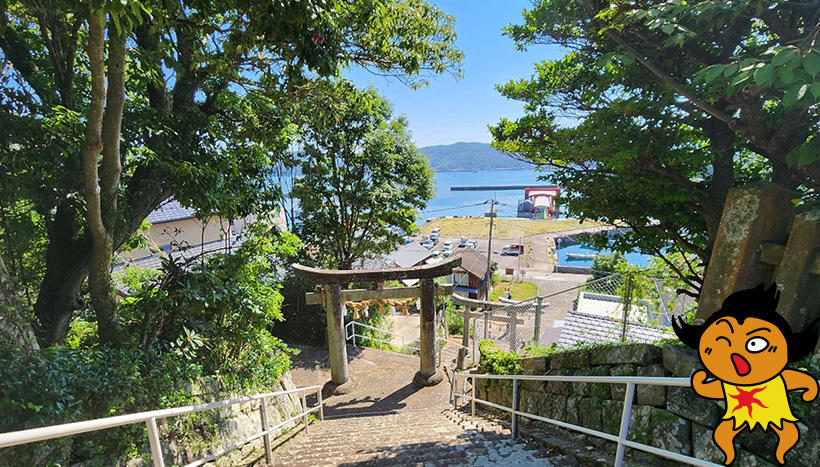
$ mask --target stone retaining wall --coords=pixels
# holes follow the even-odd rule
[[[219,434],[205,446],[200,442],[189,443],[182,439],[177,440],[168,433],[170,419],[164,419],[158,422],[162,450],[166,465],[184,465],[237,442],[248,438],[262,431],[260,405],[259,400],[201,412],[193,427],[189,427],[191,432],[201,432],[206,424],[217,424]],[[302,408],[299,394],[293,393],[267,401],[268,423],[273,426],[301,412]],[[189,390],[196,398],[197,403],[206,403],[234,398],[243,396],[226,392],[217,379],[207,378],[192,384]],[[216,460],[215,464],[208,465],[226,466],[249,463],[247,457],[255,458],[261,456],[264,445],[261,438]],[[75,467],[115,466],[120,467],[147,467],[153,465],[146,454],[126,461],[102,457],[71,466]],[[285,372],[278,383],[264,392],[277,392],[296,388],[289,372]],[[278,432],[270,434],[273,440],[302,422],[299,420],[281,428]]]
[[[691,388],[637,385],[629,432],[630,440],[722,464],[723,455],[712,440],[712,433],[725,411],[724,403],[698,397]],[[545,357],[524,358],[520,362],[526,374],[610,376],[666,376],[689,377],[700,365],[694,352],[681,346],[668,344],[663,347],[643,344],[567,352]],[[520,410],[617,435],[622,414],[625,385],[526,381],[520,384]],[[790,393],[793,413],[799,418],[800,442],[786,456],[788,464],[799,466],[813,466],[820,457],[820,400],[805,404],[797,393]],[[746,430],[734,440],[739,453],[734,465],[759,466],[776,464],[774,454],[777,438],[773,432],[758,429],[751,433]],[[511,407],[512,381],[478,380],[477,397]],[[645,453],[626,450],[634,462],[645,462],[651,465],[675,465],[675,463]],[[808,370],[816,376],[820,374],[820,354],[815,354]],[[525,419],[521,425],[542,425]],[[613,449],[615,444],[601,441]]]

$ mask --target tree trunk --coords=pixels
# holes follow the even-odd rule
[[[31,327],[29,320],[22,312],[22,307],[16,289],[3,261],[0,256],[0,337],[17,346],[25,356],[29,356],[40,349]]]
[[[102,20],[93,10],[89,16],[88,52],[91,75],[91,100],[87,118],[86,141],[83,150],[83,169],[86,193],[87,218],[92,247],[88,272],[91,301],[97,320],[100,343],[116,342],[117,328],[117,306],[113,294],[110,273],[110,263],[114,248],[112,229],[116,207],[116,195],[121,168],[119,158],[119,143],[123,101],[124,63],[124,37],[116,35],[113,30],[109,30],[109,88],[106,95],[104,53],[105,28]],[[99,168],[99,153],[103,152],[102,175]],[[103,116],[103,102],[106,106]]]

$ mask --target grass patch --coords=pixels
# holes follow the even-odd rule
[[[498,281],[490,293],[490,301],[496,301],[500,297],[505,297],[504,292],[506,287],[510,287],[513,299],[518,301],[533,298],[537,293],[537,285],[529,282],[520,282]]]
[[[599,226],[605,224],[588,221],[582,223],[575,219],[548,219],[540,220],[517,218],[495,218],[494,223],[494,237],[505,239],[514,239],[547,233]],[[424,224],[420,229],[422,234],[429,234],[432,228],[440,227],[442,236],[461,236],[471,238],[486,238],[489,231],[489,218],[441,218]]]

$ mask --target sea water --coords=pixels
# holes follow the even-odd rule
[[[548,177],[547,173],[530,170],[491,170],[489,171],[463,172],[435,172],[436,195],[428,204],[427,208],[420,212],[419,225],[423,224],[426,219],[430,218],[450,216],[483,216],[489,209],[489,200],[495,196],[499,217],[516,217],[518,201],[524,198],[524,189],[489,191],[450,191],[451,186],[521,185],[548,185],[551,181],[539,179]],[[576,244],[557,250],[559,264],[586,267],[591,267],[594,259],[568,259],[567,253],[584,254],[608,254],[611,250],[595,250],[583,244]],[[653,256],[637,252],[624,254],[630,265],[648,267]]]
[[[483,216],[490,207],[489,200],[495,196],[497,209],[499,217],[516,217],[518,201],[524,198],[524,189],[489,191],[450,191],[451,186],[523,185],[530,185],[534,186],[551,184],[551,182],[538,179],[548,174],[532,170],[492,170],[488,171],[464,172],[435,172],[435,183],[436,193],[434,198],[428,202],[426,209],[420,212],[420,225],[426,219],[434,217],[456,216],[460,217],[471,216]]]

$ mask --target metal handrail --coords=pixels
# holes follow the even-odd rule
[[[513,439],[518,436],[518,416],[553,424],[562,428],[569,429],[617,443],[617,447],[614,466],[622,467],[626,447],[643,451],[680,462],[697,466],[717,467],[719,465],[692,457],[628,440],[627,438],[636,384],[682,387],[691,387],[689,378],[657,377],[604,376],[518,375],[499,375],[455,373],[452,380],[451,395],[454,408],[458,408],[458,398],[469,400],[471,408],[471,414],[475,417],[475,404],[478,403],[511,413],[511,431]],[[619,435],[615,435],[519,410],[519,381],[551,381],[585,383],[627,384],[620,424]],[[475,379],[513,380],[512,408],[475,397]],[[458,379],[464,379],[463,393],[459,394],[454,390]],[[472,383],[469,396],[465,387],[468,380]]]
[[[143,422],[147,425],[149,443],[154,467],[165,467],[165,462],[161,452],[157,420],[259,400],[263,431],[244,440],[233,444],[186,466],[193,467],[202,465],[230,451],[264,436],[267,463],[272,463],[272,455],[270,433],[302,417],[306,432],[308,428],[308,414],[318,411],[320,420],[324,420],[324,411],[320,385],[305,387],[207,403],[149,411],[37,428],[4,433],[0,433],[0,448],[37,442]],[[294,393],[301,393],[302,412],[272,427],[267,423],[267,399]],[[317,405],[308,409],[306,402],[307,393],[316,391],[318,401]]]
[[[368,339],[390,345],[394,345],[392,341],[383,340],[377,337],[360,335],[355,332],[355,326],[365,327],[386,335],[398,337],[402,339],[402,345],[397,347],[409,349],[417,352],[421,349],[416,346],[412,346],[404,344],[404,336],[353,320],[349,322],[345,325],[345,340],[352,341],[353,346],[356,347],[356,337],[363,339]],[[460,344],[452,342],[442,337],[436,337],[435,340],[436,351],[433,357],[438,357],[440,366],[441,362],[441,355],[447,344],[453,345],[466,350],[469,355],[470,349]],[[439,347],[438,344],[443,341],[445,344]]]

